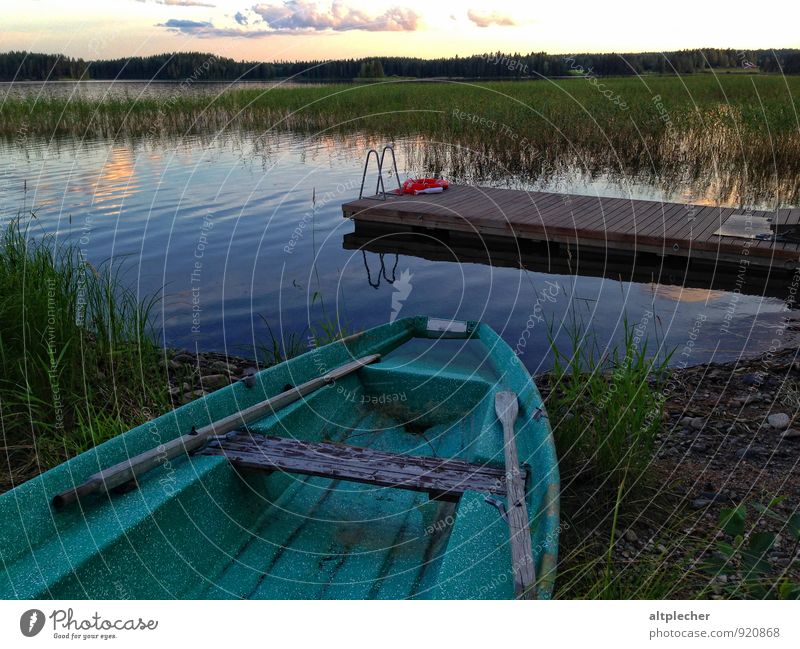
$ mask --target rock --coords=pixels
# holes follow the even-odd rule
[[[207,394],[207,392],[199,389],[186,392],[182,395],[181,399],[181,403],[184,404],[188,403]]]
[[[233,372],[235,368],[231,365],[223,361],[219,360],[213,362],[209,364],[209,369],[217,373],[224,374]]]
[[[192,388],[191,389],[191,385],[188,382],[184,381],[181,386],[184,393],[185,392],[190,392]]]
[[[781,434],[782,439],[796,439],[800,438],[800,430],[792,428],[786,430]]]
[[[692,509],[702,509],[712,504],[712,501],[704,498],[699,498],[692,501],[691,504]]]
[[[189,354],[184,352],[185,353],[180,353],[175,355],[172,359],[182,364],[190,364],[194,365],[197,363],[197,359]]]
[[[183,368],[184,364],[174,359],[170,359],[168,362],[168,368],[171,370],[178,370]]]
[[[229,381],[228,376],[221,374],[210,374],[212,375],[203,376],[201,381],[202,385],[206,388],[213,389],[218,389],[227,385],[228,385]]]
[[[625,532],[624,539],[631,543],[635,543],[638,541],[638,537],[636,533],[631,529],[629,529]]]
[[[696,417],[691,420],[690,425],[694,430],[700,430],[704,427],[705,423],[705,419],[702,417]]]
[[[171,397],[176,397],[181,394],[181,388],[176,386],[169,388],[169,393]]]
[[[788,428],[791,421],[790,417],[784,413],[776,413],[768,416],[768,423],[774,428],[781,430]]]
[[[679,424],[684,427],[691,427],[693,419],[692,417],[684,417],[680,420]]]
[[[751,459],[757,457],[760,453],[760,448],[751,446],[738,449],[735,454],[739,459]]]
[[[759,375],[752,373],[746,374],[742,377],[742,382],[748,385],[752,386],[757,385],[761,383],[762,379]]]
[[[196,399],[207,395],[208,393],[207,391],[200,389],[196,389],[185,393],[182,396],[182,402],[187,403]]]

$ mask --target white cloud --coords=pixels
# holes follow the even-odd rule
[[[469,20],[479,27],[488,27],[492,25],[505,26],[515,26],[517,23],[514,19],[507,15],[496,12],[488,13],[480,12],[473,9],[470,9],[467,14]]]
[[[371,16],[364,11],[347,6],[337,0],[324,7],[311,0],[286,0],[280,4],[257,4],[251,9],[256,13],[274,30],[283,32],[302,31],[323,31],[327,30],[340,31],[353,30],[376,31],[415,31],[419,25],[419,14],[410,8],[393,7],[376,16]]]

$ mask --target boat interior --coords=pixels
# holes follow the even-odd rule
[[[507,598],[515,595],[510,574],[509,529],[497,500],[467,489],[454,503],[417,491],[297,473],[237,469],[221,458],[199,454],[170,460],[138,481],[137,489],[88,498],[67,512],[54,512],[22,542],[33,547],[38,569],[29,575],[30,563],[16,560],[4,543],[5,580],[0,592],[26,597],[87,598],[335,598]],[[339,444],[412,456],[461,459],[482,466],[503,468],[503,432],[493,408],[497,387],[514,383],[516,374],[505,369],[485,340],[411,339],[405,336],[376,362],[248,425],[245,433]],[[542,404],[530,379],[514,386],[520,396],[520,426],[526,429],[519,456],[532,469],[527,482],[533,536],[543,553],[549,550],[557,477],[535,469],[552,463],[549,426],[533,414]],[[312,354],[286,372],[264,377],[255,388],[232,386],[226,402],[207,399],[178,409],[179,421],[165,415],[135,430],[151,446],[199,416],[211,421],[221,409],[231,410],[236,398],[253,400],[247,391],[269,394],[299,383],[305,376],[327,372],[337,355]],[[42,480],[38,498],[54,491]]]

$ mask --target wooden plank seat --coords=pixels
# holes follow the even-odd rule
[[[460,460],[392,453],[336,443],[310,442],[294,439],[253,434],[245,431],[238,431],[211,443],[201,453],[207,455],[225,456],[235,468],[269,471],[278,471],[331,478],[430,493],[433,498],[456,501],[467,490],[500,496],[507,495],[505,469],[473,464]]]

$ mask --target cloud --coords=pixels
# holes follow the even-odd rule
[[[273,30],[245,30],[233,28],[219,28],[214,26],[211,22],[176,19],[170,19],[163,23],[158,23],[157,26],[166,28],[170,32],[194,36],[200,38],[259,38],[279,33]]]
[[[298,34],[329,31],[363,30],[368,31],[415,31],[419,25],[419,16],[415,11],[398,7],[391,8],[379,15],[372,16],[361,10],[346,6],[338,0],[324,7],[311,0],[286,0],[279,4],[260,4],[253,6],[252,10],[259,18],[254,18],[241,11],[232,16],[235,22],[246,29],[235,27],[216,27],[212,22],[180,19],[171,19],[157,25],[172,32],[203,38],[259,38],[277,34]],[[266,28],[254,29],[250,27],[254,20],[260,25],[266,24]],[[184,0],[163,0],[163,2],[181,2]]]
[[[331,30],[336,31],[358,30],[371,31],[415,31],[419,24],[419,15],[410,8],[392,7],[380,15],[372,16],[361,10],[349,7],[336,0],[327,7],[321,6],[312,0],[286,0],[280,4],[257,4],[252,8],[272,30],[284,32],[321,31]]]
[[[485,28],[492,25],[505,26],[513,26],[517,24],[516,21],[509,16],[496,12],[488,13],[484,13],[471,9],[467,13],[469,20],[479,27]]]

